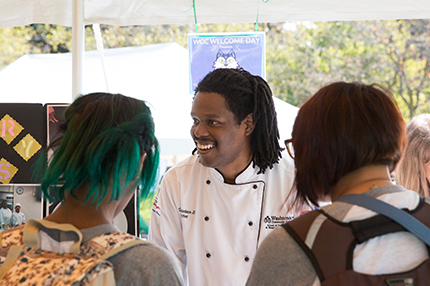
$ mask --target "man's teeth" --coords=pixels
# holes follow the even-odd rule
[[[214,145],[212,144],[205,145],[197,143],[198,150],[199,149],[205,150],[210,149],[214,147]]]

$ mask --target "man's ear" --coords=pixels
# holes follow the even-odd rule
[[[253,113],[249,113],[246,118],[241,122],[244,124],[245,124],[245,134],[246,136],[250,136],[252,133],[255,127],[255,125],[253,121]]]

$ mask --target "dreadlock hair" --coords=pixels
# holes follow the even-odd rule
[[[85,185],[89,187],[84,203],[99,205],[111,189],[110,201],[120,199],[128,185],[133,184],[133,189],[139,186],[141,190],[140,195],[143,198],[147,196],[155,182],[158,170],[159,157],[158,142],[154,133],[154,124],[149,107],[142,101],[119,94],[99,93],[91,93],[77,98],[65,111],[65,121],[60,127],[60,137],[49,146],[38,162],[37,175],[41,177],[41,188],[45,196],[51,200],[53,199],[52,195],[62,201],[68,193],[77,198],[77,191],[80,186]],[[48,150],[54,149],[58,146],[48,165],[46,158]],[[146,158],[141,169],[141,157],[146,153]]]
[[[225,99],[228,110],[234,114],[237,124],[239,124],[252,112],[255,128],[251,136],[251,145],[253,149],[253,166],[257,166],[260,168],[259,173],[264,173],[269,166],[270,170],[274,164],[278,163],[283,149],[279,146],[279,134],[277,122],[276,112],[271,90],[266,81],[259,76],[255,76],[241,68],[239,69],[231,69],[221,68],[210,72],[198,85],[195,90],[194,99],[198,92],[216,93],[220,95]]]

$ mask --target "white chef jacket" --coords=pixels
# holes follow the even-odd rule
[[[22,225],[21,224],[25,223],[25,217],[24,213],[20,211],[18,214],[15,210],[13,213],[12,221],[12,225],[15,227],[16,226]]]
[[[223,176],[215,169],[202,166],[199,162],[198,155],[194,155],[172,167],[165,175],[162,181],[158,195],[155,199],[151,215],[149,238],[151,242],[171,251],[178,260],[184,272],[184,278],[191,286],[230,285],[245,285],[257,249],[265,237],[276,227],[294,218],[295,213],[287,213],[285,202],[293,184],[294,176],[294,169],[293,160],[284,152],[283,157],[272,169],[267,169],[265,174],[257,174],[259,167],[253,168],[251,163],[236,179],[236,184],[224,184]]]
[[[7,208],[5,209],[1,207],[0,210],[0,228],[5,229],[6,229],[8,224],[11,224],[12,212],[9,208]],[[4,225],[5,227],[2,226]]]

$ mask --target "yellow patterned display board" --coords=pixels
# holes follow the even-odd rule
[[[29,134],[27,134],[24,138],[20,140],[18,144],[13,147],[16,152],[25,160],[28,161],[36,152],[42,148],[42,146]]]
[[[0,182],[4,184],[8,184],[17,172],[18,170],[15,166],[8,162],[6,159],[2,158],[0,160]]]
[[[26,181],[31,182],[31,171],[32,165],[24,162],[29,162],[42,147],[42,146],[34,137],[37,133],[33,134],[35,130],[34,126],[41,126],[40,114],[38,116],[38,110],[42,111],[42,109],[34,105],[25,106],[18,108],[11,105],[9,112],[0,114],[0,141],[1,145],[0,152],[0,184],[8,184],[15,181],[18,176],[20,181],[27,176]],[[2,143],[2,138],[6,144]],[[17,154],[13,154],[13,149]]]
[[[4,139],[9,146],[10,142],[14,140],[24,128],[10,116],[7,114],[1,119],[0,124],[0,136],[3,140]]]

